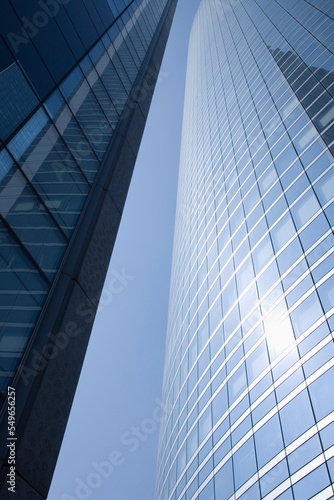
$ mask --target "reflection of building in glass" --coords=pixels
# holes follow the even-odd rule
[[[334,171],[330,148],[333,144],[333,23],[333,2],[273,0],[203,0],[194,21],[189,48],[168,328],[163,395],[168,415],[161,427],[157,479],[157,500],[184,500],[325,499],[333,497],[334,465],[334,349],[332,332],[334,321],[333,221]]]
[[[333,154],[334,152],[334,106],[333,102],[334,92],[334,73],[323,68],[308,66],[301,57],[290,51],[284,52],[278,49],[274,49],[272,54],[277,64],[293,90],[300,103],[303,107],[319,133]]]
[[[6,401],[8,384],[16,388],[16,480],[17,498],[42,498],[46,497],[81,367],[127,192],[177,0],[43,0],[26,2],[7,0],[2,3],[0,23],[1,38],[0,94],[1,102],[0,137],[0,277],[0,381],[1,399]],[[1,471],[3,481],[8,470],[7,443],[7,403],[1,411],[1,457],[5,465]],[[3,499],[8,486],[4,484],[0,494]]]

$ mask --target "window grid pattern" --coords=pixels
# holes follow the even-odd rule
[[[203,0],[194,21],[189,47],[173,259],[163,392],[165,414],[160,433],[156,494],[158,500],[199,500],[329,498],[333,496],[334,408],[332,389],[334,377],[333,312],[334,283],[333,206],[334,193],[333,146],[333,8],[329,2],[274,0],[231,1]]]
[[[0,390],[5,391],[12,380],[41,309],[54,278],[114,132],[126,109],[129,97],[168,0],[136,0],[131,2],[109,2],[113,15],[118,16],[127,7],[124,13],[107,30],[101,25],[99,30],[105,32],[54,91],[44,100],[36,93],[20,66],[12,65],[0,75],[0,82],[5,82],[1,90],[8,98],[5,102],[5,113],[11,106],[8,89],[14,88],[18,102],[24,97],[27,102],[18,115],[21,123],[38,103],[39,107],[20,128],[13,110],[9,133],[16,132],[0,153],[0,174],[1,194],[0,201],[1,245],[0,330]],[[92,14],[91,22],[96,24],[99,19]],[[55,16],[54,20],[60,22],[60,17]]]

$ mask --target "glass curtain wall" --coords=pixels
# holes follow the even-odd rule
[[[334,477],[334,352],[333,336],[334,314],[334,257],[333,253],[334,193],[334,113],[333,94],[334,4],[329,0],[203,0],[194,21],[189,47],[169,313],[163,392],[165,417],[161,427],[156,492],[156,500],[243,500],[266,499],[303,500],[332,498]]]

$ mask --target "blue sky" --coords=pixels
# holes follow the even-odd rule
[[[161,394],[174,223],[188,39],[193,19],[200,0],[179,0],[135,169],[101,300],[101,305],[97,315],[49,495],[48,500],[96,499],[101,500],[153,500],[154,496],[156,461],[160,413],[159,404]]]

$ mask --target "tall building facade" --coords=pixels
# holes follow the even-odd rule
[[[0,436],[1,468],[0,497],[11,498],[9,471],[13,455],[8,447],[9,430],[15,439],[15,498],[35,500],[46,497],[72,402],[125,200],[177,0],[6,0],[1,4],[0,33],[1,66],[0,71],[1,118],[0,123],[0,222],[1,239],[0,256],[0,387],[1,393]],[[8,386],[15,391],[15,421],[13,417],[13,398],[8,400]],[[119,281],[127,279],[120,272]]]
[[[334,134],[334,41],[334,2],[313,0],[202,0],[193,24],[189,47],[166,352],[163,393],[166,415],[160,434],[156,500],[291,500],[327,499],[334,497],[334,347],[333,343],[334,283],[333,258],[334,186],[333,156]]]

